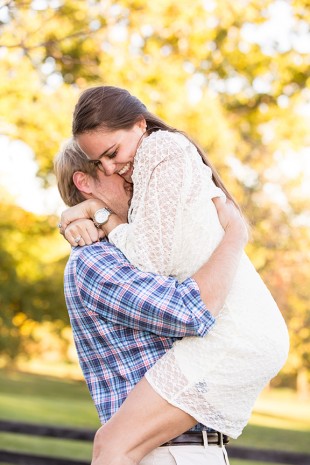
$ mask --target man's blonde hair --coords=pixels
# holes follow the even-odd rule
[[[80,148],[74,139],[70,139],[65,142],[54,160],[54,168],[57,180],[58,189],[62,198],[66,205],[73,206],[85,200],[85,198],[75,185],[73,181],[73,176],[75,172],[80,171],[91,176],[93,178],[97,180],[98,176],[97,170],[93,163],[90,163],[83,151]]]

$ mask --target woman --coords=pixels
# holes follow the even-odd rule
[[[96,210],[103,206],[98,202],[70,210],[61,218],[64,226],[82,216],[93,218],[108,236],[109,240],[119,247],[133,264],[145,270],[175,276],[182,281],[198,269],[208,258],[221,239],[223,234],[212,198],[225,195],[232,200],[231,196],[201,150],[186,136],[148,112],[145,106],[125,90],[107,86],[86,90],[75,107],[73,125],[73,136],[92,163],[108,175],[117,172],[135,186],[127,224],[121,224],[112,212],[103,212],[107,216],[98,222]],[[118,426],[125,422],[132,405],[143,398],[143,406],[156,400],[153,390],[169,403],[189,415],[189,428],[194,420],[234,438],[238,437],[246,424],[257,396],[270,379],[280,370],[287,356],[288,344],[287,330],[281,315],[271,295],[244,253],[232,289],[212,331],[204,338],[186,338],[177,342],[169,352],[147,372],[145,380],[133,390],[111,426],[113,434],[117,434]],[[149,439],[144,437],[144,444],[140,444],[141,436],[137,435],[136,442],[131,442],[127,458],[129,463],[137,463],[151,448],[145,445]],[[100,441],[96,442],[95,465],[104,463]],[[158,445],[168,439],[156,434],[161,428],[160,422],[149,437],[157,437]],[[74,226],[65,233],[69,241],[76,246]],[[108,425],[106,438],[112,434]],[[84,245],[83,237],[77,244]],[[143,415],[137,417],[138,425]]]

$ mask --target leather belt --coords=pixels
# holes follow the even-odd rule
[[[180,445],[204,445],[203,436],[201,432],[187,432],[161,445],[161,447],[165,446]],[[208,445],[221,445],[229,443],[229,437],[218,432],[207,432]]]

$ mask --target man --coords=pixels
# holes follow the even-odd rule
[[[102,423],[113,421],[114,415],[120,408],[133,387],[142,379],[146,371],[168,350],[177,339],[187,336],[204,336],[216,322],[208,308],[216,313],[223,305],[230,288],[246,239],[246,229],[238,212],[230,205],[224,205],[219,199],[216,203],[220,220],[225,231],[225,236],[207,263],[191,278],[180,284],[175,279],[142,272],[132,266],[118,249],[106,241],[97,242],[101,232],[88,220],[88,236],[81,239],[80,221],[72,222],[65,232],[67,239],[72,243],[90,246],[73,248],[65,274],[65,295],[80,363],[88,386]],[[112,209],[123,221],[127,220],[128,205],[131,195],[130,186],[118,175],[107,176],[92,165],[74,142],[70,142],[57,158],[55,166],[59,189],[64,202],[71,206],[85,199],[99,199]],[[189,464],[202,464],[201,458],[194,457],[196,451],[212,445],[210,464],[228,462],[221,435],[215,432],[200,433],[207,428],[197,424],[187,433],[179,436],[162,447],[156,449],[142,460],[141,464],[180,463],[175,450],[192,454]],[[96,454],[98,444],[107,437],[99,431],[95,438],[93,464],[108,463],[99,460]],[[125,455],[118,463],[128,463]],[[128,437],[130,434],[130,418],[128,417]],[[113,444],[113,437],[106,444]],[[189,449],[179,447],[188,444]]]

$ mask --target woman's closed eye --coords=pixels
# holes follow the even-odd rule
[[[110,159],[111,159],[115,158],[118,152],[118,149],[116,150],[110,154],[105,155]]]

